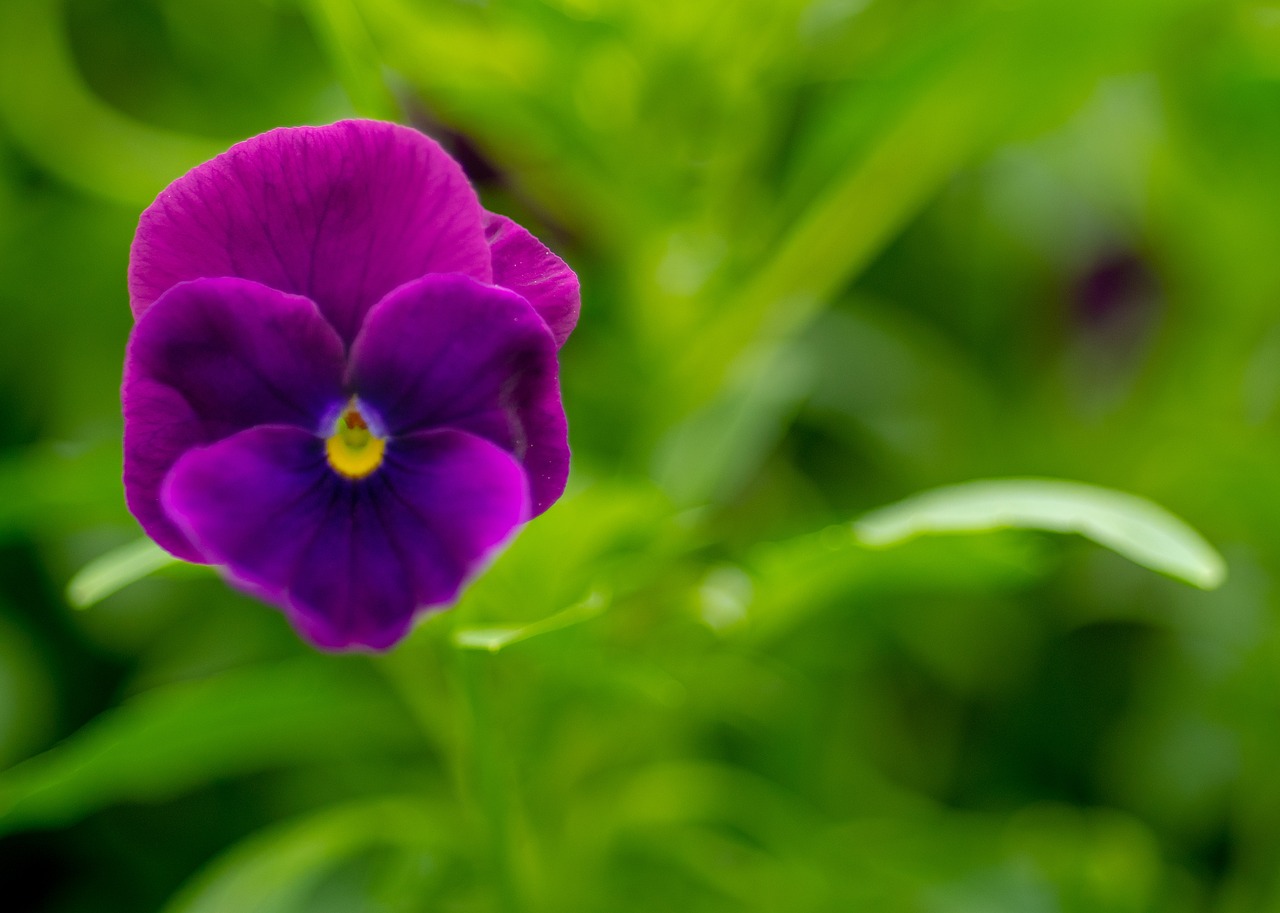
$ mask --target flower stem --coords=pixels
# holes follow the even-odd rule
[[[525,906],[522,889],[521,837],[526,829],[522,827],[515,778],[509,764],[510,754],[503,740],[500,722],[495,716],[491,700],[491,668],[497,657],[465,649],[456,653],[461,687],[469,713],[470,734],[469,782],[475,806],[482,816],[488,840],[489,861],[501,909],[507,913],[523,913]]]

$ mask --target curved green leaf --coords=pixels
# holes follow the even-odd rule
[[[73,607],[81,609],[88,608],[125,587],[153,573],[179,561],[149,539],[144,538],[109,551],[85,565],[67,584],[66,591],[68,601]]]
[[[1017,478],[975,481],[928,491],[868,514],[855,523],[854,531],[863,544],[874,547],[892,546],[923,534],[981,532],[1015,528],[1079,534],[1141,565],[1207,590],[1217,587],[1225,580],[1226,566],[1222,556],[1190,526],[1157,504],[1135,495],[1076,482],[1049,479]]]
[[[452,638],[455,645],[462,648],[497,652],[510,645],[546,633],[575,625],[599,615],[607,605],[608,600],[603,592],[595,591],[584,600],[543,619],[529,624],[516,626],[462,627],[455,630]]]

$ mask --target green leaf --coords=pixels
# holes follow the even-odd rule
[[[744,566],[752,581],[748,598],[739,602],[741,621],[722,629],[765,641],[776,639],[826,606],[855,604],[863,614],[885,603],[885,595],[995,593],[1021,589],[1046,573],[1047,551],[1039,543],[1025,536],[995,536],[945,541],[923,539],[893,550],[875,549],[859,539],[852,524],[839,524],[810,534],[758,546],[747,558]]]
[[[805,350],[792,340],[761,343],[744,353],[731,371],[732,376],[717,399],[676,426],[665,439],[656,459],[655,476],[676,502],[685,506],[729,499],[743,487],[777,444],[800,401],[812,390],[813,366]]]
[[[92,94],[82,81],[65,41],[60,4],[34,0],[8,0],[0,6],[0,116],[10,137],[43,167],[80,190],[134,207],[148,204],[163,187],[176,176],[222,151],[229,144],[212,142],[153,127],[121,115]]]
[[[378,52],[366,27],[359,6],[351,0],[310,0],[302,5],[303,11],[310,19],[318,41],[327,53],[340,80],[355,108],[361,116],[391,120],[401,119],[403,114],[383,79]]]
[[[1030,478],[983,480],[935,489],[865,515],[855,523],[855,533],[863,544],[873,547],[889,547],[923,534],[981,532],[1005,529],[1032,529],[1079,534],[1139,564],[1204,589],[1213,589],[1224,581],[1227,567],[1218,552],[1186,523],[1153,502],[1131,494],[1070,481]]]
[[[344,862],[370,850],[386,848],[416,855],[418,868],[429,874],[433,868],[429,845],[448,845],[443,835],[449,824],[437,811],[430,815],[419,796],[383,797],[346,804],[255,834],[233,847],[188,884],[167,904],[164,913],[221,913],[234,910],[238,913],[300,913],[316,909],[316,895],[327,875]]]
[[[0,539],[7,540],[34,529],[60,532],[68,524],[82,529],[87,523],[118,523],[121,517],[119,490],[120,462],[118,443],[96,441],[86,446],[77,444],[70,447],[42,444],[7,454],[0,460]]]
[[[231,672],[209,679],[155,688],[100,716],[56,747],[0,774],[0,834],[32,826],[53,826],[68,823],[96,810],[123,801],[161,801],[218,778],[315,761],[356,751],[376,753],[404,743],[412,729],[395,703],[364,667],[312,659]]]
[[[595,591],[582,601],[537,622],[520,626],[464,627],[454,630],[453,641],[456,646],[463,648],[496,652],[510,645],[530,638],[574,625],[595,617],[603,611],[609,601],[603,591]]]
[[[180,562],[149,539],[141,539],[110,551],[85,565],[67,584],[66,592],[69,603],[78,610],[88,608],[125,587],[160,569]]]
[[[635,485],[591,484],[567,495],[529,526],[464,593],[452,615],[457,629],[521,628],[542,624],[570,607],[591,602],[594,591],[606,591],[615,596],[651,572],[652,567],[665,561],[670,554],[684,548],[682,532],[673,528],[671,502],[657,489],[647,484]]]

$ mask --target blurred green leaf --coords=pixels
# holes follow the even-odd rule
[[[558,613],[586,610],[564,608],[594,606],[592,593],[603,591],[614,597],[642,582],[674,552],[684,547],[680,530],[673,528],[671,501],[651,483],[597,483],[569,493],[527,527],[461,597],[454,613],[461,628],[519,630],[542,623]]]
[[[744,623],[732,626],[752,638],[775,638],[833,603],[856,605],[871,611],[887,597],[914,594],[944,594],[950,598],[969,593],[987,594],[1016,590],[1041,577],[1049,564],[1045,551],[1025,537],[998,536],[961,540],[917,541],[892,550],[875,550],[859,540],[851,525],[833,525],[818,532],[758,546],[748,555],[745,563],[751,574],[751,591],[738,610]]]
[[[423,881],[439,869],[439,861],[429,854],[428,847],[448,847],[450,836],[458,846],[457,824],[444,819],[439,808],[428,808],[422,796],[408,795],[371,799],[329,808],[301,820],[288,822],[247,838],[213,862],[174,897],[163,913],[301,913],[317,909],[317,894],[326,876],[345,861],[380,847],[415,855],[420,878],[409,896],[420,896]]]
[[[113,803],[160,801],[219,778],[269,768],[308,763],[349,752],[386,752],[409,743],[412,731],[400,709],[368,671],[345,663],[309,659],[229,672],[210,679],[155,688],[102,715],[58,746],[0,774],[0,834],[25,827],[63,825]]]
[[[94,97],[83,84],[66,47],[61,18],[63,4],[57,0],[8,0],[0,6],[0,122],[33,158],[64,181],[88,193],[132,206],[145,206],[169,182],[198,163],[214,157],[229,145],[178,134],[130,120]]]
[[[1082,535],[1142,565],[1207,590],[1215,588],[1225,579],[1226,565],[1221,556],[1190,526],[1158,505],[1135,495],[1075,482],[1046,479],[1000,479],[971,482],[928,491],[863,516],[855,525],[856,536],[866,545],[881,548],[895,545],[922,534],[993,531],[1003,529],[1034,529]]]
[[[678,504],[697,505],[709,500],[723,501],[740,491],[782,436],[793,413],[812,386],[813,365],[802,348],[791,341],[760,344],[740,357],[720,398],[673,428],[657,454],[655,476]]]
[[[562,629],[591,619],[603,612],[609,602],[606,594],[597,590],[580,602],[542,620],[522,626],[463,627],[455,629],[452,636],[454,644],[462,648],[497,652],[510,645],[543,634]]]
[[[312,23],[320,42],[328,51],[345,89],[357,111],[364,117],[398,120],[403,114],[382,77],[382,64],[362,18],[361,11],[355,0],[305,0],[302,5]]]
[[[93,521],[118,520],[123,513],[119,485],[121,458],[117,446],[68,447],[61,444],[28,447],[0,458],[0,540],[17,536],[24,530],[48,528],[71,523],[83,525]]]
[[[179,561],[151,540],[144,538],[112,550],[85,565],[68,583],[66,589],[68,601],[73,607],[81,609],[88,608],[125,587],[161,569]]]
[[[42,663],[29,634],[0,615],[0,765],[7,765],[30,754],[37,747],[46,743],[55,718],[56,706],[55,683],[50,669]]]

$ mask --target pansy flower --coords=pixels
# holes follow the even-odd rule
[[[419,611],[454,601],[461,587],[519,526],[558,499],[567,478],[569,456],[556,353],[576,323],[580,298],[574,273],[522,227],[484,210],[459,167],[434,141],[403,125],[346,120],[329,126],[276,129],[241,143],[173,182],[142,215],[131,253],[129,289],[135,320],[124,369],[124,477],[128,506],[154,540],[181,560],[217,565],[234,584],[280,606],[303,636],[322,648],[386,648],[404,636]]]

